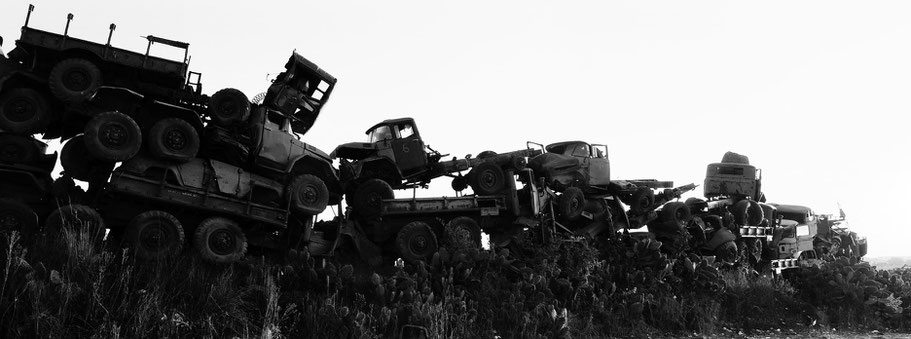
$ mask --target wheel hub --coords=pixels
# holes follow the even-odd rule
[[[90,76],[82,69],[73,69],[68,71],[64,74],[63,81],[65,87],[70,90],[75,91],[82,91],[88,89]]]
[[[229,255],[233,253],[236,246],[236,239],[230,231],[226,230],[216,230],[209,236],[208,243],[213,252],[219,255]]]
[[[412,252],[417,253],[423,253],[428,247],[428,241],[425,235],[415,235],[409,243],[411,248]]]
[[[140,240],[141,244],[145,249],[153,251],[159,250],[165,247],[167,239],[167,235],[164,229],[159,225],[153,225],[145,228],[142,232],[140,236]]]
[[[182,150],[186,147],[187,141],[186,135],[179,130],[175,129],[171,129],[166,132],[165,139],[165,145],[168,149],[173,150]]]
[[[3,213],[0,217],[0,229],[7,230],[19,230],[22,224],[22,220],[18,216],[13,213]]]
[[[301,191],[301,200],[309,204],[315,203],[317,200],[318,194],[316,190],[313,186],[309,185],[308,185],[303,189]]]
[[[29,98],[19,97],[12,100],[6,105],[4,112],[9,120],[16,122],[22,122],[27,121],[36,115],[36,106]]]
[[[101,127],[101,141],[106,146],[115,147],[121,147],[128,143],[130,137],[126,127],[120,123],[110,122]]]

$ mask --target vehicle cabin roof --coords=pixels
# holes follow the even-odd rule
[[[586,142],[582,141],[566,141],[560,142],[550,144],[545,147],[545,149],[547,152],[563,154],[567,148],[571,146],[575,146],[579,144],[583,144],[587,147],[590,145]]]
[[[398,118],[385,120],[381,122],[374,125],[366,130],[365,134],[369,134],[372,131],[378,127],[388,125],[394,125],[402,123],[410,123],[414,126],[414,119],[409,117],[405,117],[403,118]]]
[[[329,74],[324,70],[320,68],[314,63],[306,59],[306,58],[295,52],[293,54],[290,58],[288,62],[285,66],[286,69],[291,70],[295,69],[295,66],[301,66],[316,74],[323,80],[329,83],[334,85],[337,81],[335,77]]]

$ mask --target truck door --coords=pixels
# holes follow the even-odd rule
[[[424,150],[424,145],[419,135],[414,132],[414,126],[410,123],[402,123],[394,127],[395,138],[392,142],[392,147],[398,167],[404,176],[417,172],[424,168],[427,163],[427,159]]]
[[[609,160],[605,152],[604,152],[599,148],[593,145],[591,146],[586,145],[590,148],[590,157],[584,160],[589,162],[588,167],[590,176],[588,185],[603,186],[610,184],[610,169]]]
[[[287,167],[291,154],[292,140],[297,140],[291,133],[283,128],[283,124],[286,124],[288,119],[278,112],[262,109],[254,113],[252,126],[254,138],[254,146],[252,150],[255,154],[256,163],[261,166],[280,171],[284,171]]]

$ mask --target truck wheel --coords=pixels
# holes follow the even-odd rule
[[[244,93],[239,90],[232,88],[226,88],[218,91],[210,97],[208,108],[209,114],[215,124],[225,127],[245,121],[249,118],[250,112],[250,102]]]
[[[662,207],[660,218],[664,221],[664,226],[667,227],[666,231],[674,231],[685,227],[691,218],[690,210],[686,204],[678,201],[679,202],[669,202]]]
[[[445,228],[446,238],[450,246],[457,249],[466,248],[481,248],[481,229],[476,220],[470,217],[464,216],[460,216],[449,221]]]
[[[146,143],[150,152],[155,156],[161,159],[184,163],[196,157],[200,147],[200,140],[199,133],[185,120],[178,118],[168,118],[156,122],[151,128],[147,137]]]
[[[505,187],[505,175],[503,170],[495,164],[490,162],[486,162],[478,165],[469,173],[469,184],[476,195],[492,195],[502,191]]]
[[[30,135],[36,133],[41,133],[50,121],[51,117],[50,106],[46,96],[30,88],[15,88],[3,94],[0,98],[0,129],[12,133],[23,135]]]
[[[133,157],[140,149],[142,142],[141,132],[139,126],[131,117],[119,112],[106,112],[94,116],[85,127],[84,140],[88,150],[96,159],[114,162],[123,161]]]
[[[386,182],[380,179],[370,179],[357,187],[351,202],[355,212],[360,216],[366,218],[373,218],[379,216],[382,206],[382,199],[394,199],[394,192],[390,185]]]
[[[569,187],[559,196],[557,202],[559,214],[566,220],[575,220],[582,216],[586,203],[583,191],[576,187]]]
[[[4,199],[0,199],[0,232],[8,237],[12,231],[18,232],[21,239],[20,243],[29,244],[38,226],[37,214],[28,206],[20,202]]]
[[[194,246],[201,257],[205,260],[216,263],[233,263],[243,258],[247,249],[247,239],[237,223],[225,217],[211,217],[202,221],[194,233]]]
[[[329,194],[328,189],[322,179],[310,174],[302,174],[294,177],[291,182],[288,188],[288,195],[293,209],[301,213],[312,215],[318,214],[324,211],[328,204],[329,198]]]
[[[52,69],[49,75],[48,85],[52,94],[59,99],[65,102],[72,103],[78,103],[86,100],[92,97],[102,83],[102,74],[99,68],[93,63],[87,60],[78,58],[66,59],[56,64]]]
[[[72,204],[58,208],[49,215],[45,221],[44,230],[45,237],[53,241],[60,239],[64,240],[73,239],[77,241],[84,240],[93,245],[97,249],[99,250],[105,234],[105,224],[102,217],[95,210],[88,206],[76,204]],[[68,231],[70,236],[65,236]]]
[[[27,163],[36,160],[41,151],[37,145],[29,137],[0,132],[0,161],[15,163]]]
[[[60,158],[61,164],[65,172],[70,176],[75,179],[89,182],[103,178],[107,179],[116,164],[113,162],[102,161],[97,159],[89,153],[82,135],[79,135],[66,142],[62,148]]]
[[[743,225],[755,226],[761,223],[764,216],[761,206],[757,203],[749,200],[741,200],[734,205],[732,212],[736,224]]]
[[[640,214],[646,212],[650,208],[651,208],[655,201],[654,193],[651,189],[643,187],[639,187],[632,195],[630,207],[630,211],[635,214]]]
[[[185,241],[185,235],[183,227],[176,217],[164,211],[154,210],[144,212],[134,217],[127,226],[126,235],[126,242],[131,245],[137,256],[144,259],[155,260],[177,256],[183,248]]]
[[[426,259],[438,251],[438,244],[436,236],[428,224],[420,221],[414,221],[405,225],[398,233],[396,239],[396,244],[402,258],[408,262],[415,263]]]

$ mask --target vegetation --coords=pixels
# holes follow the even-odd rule
[[[234,265],[213,265],[189,255],[167,261],[139,262],[127,251],[95,243],[89,235],[67,229],[61,237],[25,244],[17,233],[0,235],[0,337],[265,337],[421,337],[638,337],[677,334],[714,334],[732,328],[749,333],[756,330],[806,328],[813,325],[843,329],[872,328],[906,331],[911,323],[911,268],[881,271],[867,264],[840,260],[818,268],[801,270],[785,279],[733,265],[716,265],[696,255],[667,256],[657,240],[619,237],[590,240],[566,238],[545,246],[532,239],[516,239],[507,248],[491,251],[452,246],[439,250],[427,264],[398,262],[378,272],[359,264],[357,260],[319,259],[294,251],[283,258],[254,257]]]

